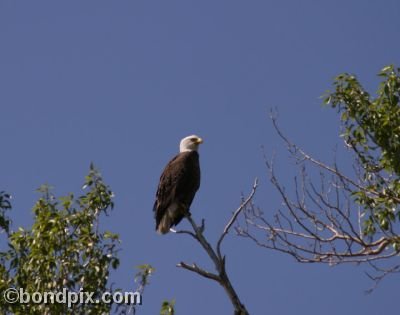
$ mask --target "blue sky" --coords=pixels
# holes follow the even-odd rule
[[[201,149],[202,185],[192,207],[194,219],[206,218],[206,234],[214,243],[234,209],[239,205],[241,193],[248,193],[255,177],[261,179],[256,201],[263,209],[273,211],[279,207],[280,202],[268,181],[260,147],[264,145],[267,155],[277,152],[277,173],[289,186],[295,171],[268,119],[269,108],[278,108],[280,125],[290,137],[320,159],[332,162],[335,145],[341,146],[336,112],[321,106],[320,95],[330,88],[333,77],[342,72],[356,73],[365,86],[374,92],[379,79],[374,75],[386,64],[400,64],[399,20],[400,6],[398,1],[221,1],[93,1],[2,1],[0,5],[0,95],[1,188],[12,193],[14,198],[14,226],[29,226],[32,221],[31,209],[38,195],[34,190],[44,182],[56,186],[55,193],[61,195],[79,191],[92,160],[115,192],[116,208],[110,217],[102,221],[103,227],[119,233],[122,240],[121,267],[113,276],[113,281],[126,290],[133,289],[133,266],[149,262],[158,269],[145,293],[139,314],[157,314],[163,299],[176,299],[177,314],[232,314],[232,308],[222,289],[214,283],[175,267],[179,261],[194,262],[207,267],[210,263],[197,245],[185,235],[160,236],[155,233],[152,206],[159,176],[164,166],[177,151],[179,139],[194,132],[205,139]],[[397,312],[397,276],[385,280],[372,295],[363,295],[371,283],[364,274],[367,267],[299,265],[289,257],[259,248],[249,241],[229,235],[223,248],[227,256],[228,271],[235,287],[251,314],[358,314],[371,315]]]

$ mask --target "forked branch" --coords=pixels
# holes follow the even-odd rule
[[[356,164],[353,178],[343,173],[336,164],[328,165],[314,158],[287,138],[278,127],[275,116],[271,117],[275,129],[299,167],[299,174],[295,176],[290,191],[285,187],[277,176],[273,158],[269,160],[265,156],[265,162],[272,185],[277,191],[283,206],[274,212],[264,212],[252,202],[247,203],[238,227],[236,229],[239,235],[250,239],[262,247],[279,251],[290,255],[302,263],[325,263],[331,265],[346,263],[369,263],[374,265],[374,271],[379,274],[369,277],[378,282],[388,274],[400,270],[400,264],[394,260],[390,260],[395,266],[383,269],[377,266],[378,261],[387,261],[391,258],[399,255],[400,249],[400,232],[398,227],[390,225],[385,229],[376,221],[376,233],[366,235],[364,222],[366,218],[378,219],[361,205],[355,202],[355,193],[360,192],[369,196],[383,196],[364,176],[362,165]],[[391,200],[394,210],[400,203],[400,199],[395,196],[391,196]],[[380,179],[383,185],[389,184],[382,175]]]
[[[256,191],[258,185],[256,178],[251,192],[247,198],[243,200],[239,207],[233,213],[219,238],[215,250],[210,244],[205,237],[203,232],[205,228],[204,221],[202,219],[202,223],[199,227],[190,215],[186,217],[193,229],[193,232],[184,230],[175,232],[181,234],[187,234],[193,237],[203,248],[213,263],[215,268],[215,273],[207,271],[196,264],[188,264],[184,262],[180,262],[177,266],[198,274],[203,277],[216,281],[224,288],[235,310],[234,315],[247,315],[249,314],[245,307],[242,303],[233,287],[227,274],[225,265],[226,263],[226,258],[221,252],[221,246],[224,239],[242,211],[246,208],[251,201]]]

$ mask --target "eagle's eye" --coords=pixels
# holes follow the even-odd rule
[[[197,141],[197,138],[191,138],[190,141],[195,142]]]

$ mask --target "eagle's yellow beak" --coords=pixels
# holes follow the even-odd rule
[[[196,143],[199,144],[203,143],[203,139],[199,137],[196,139]]]

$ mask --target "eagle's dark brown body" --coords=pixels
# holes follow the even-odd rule
[[[200,186],[200,176],[199,155],[197,151],[182,152],[175,156],[167,165],[162,173],[156,195],[156,200],[153,209],[156,221],[156,230],[163,234],[167,233],[171,227],[177,225],[188,212],[195,195]]]

